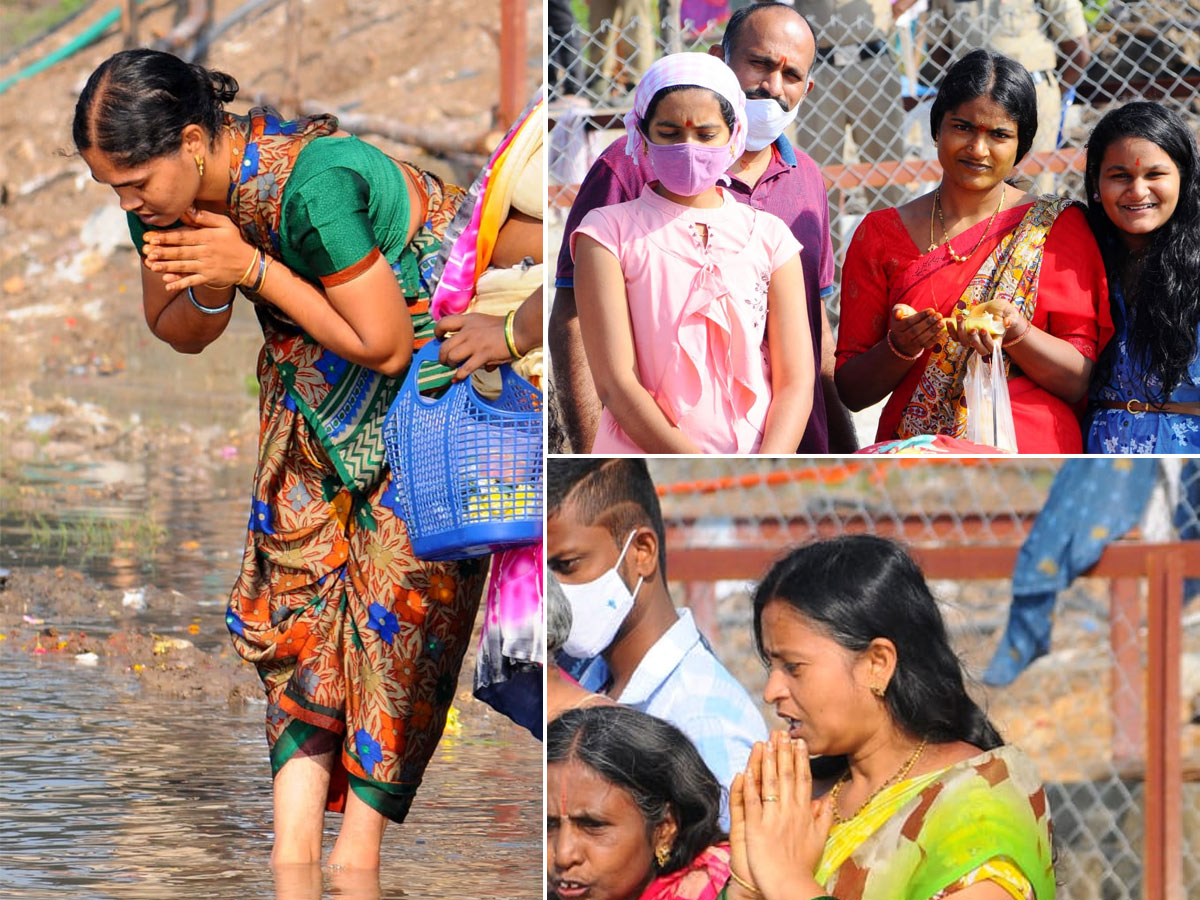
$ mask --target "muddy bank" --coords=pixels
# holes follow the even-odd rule
[[[213,645],[217,639],[218,615],[210,610],[204,620],[190,615],[194,605],[181,593],[153,589],[115,590],[102,587],[74,571],[59,568],[11,571],[0,596],[0,652],[54,657],[103,670],[103,677],[130,677],[155,696],[201,698],[239,702],[262,699],[261,686],[253,668],[243,662],[228,646],[197,647],[197,640]],[[163,621],[177,622],[162,629],[151,629],[137,621],[148,613]]]

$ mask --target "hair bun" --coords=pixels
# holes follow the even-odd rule
[[[233,77],[219,71],[205,71],[210,83],[214,98],[220,103],[228,103],[235,98],[239,90],[239,84]]]

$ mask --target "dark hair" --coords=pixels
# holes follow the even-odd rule
[[[666,583],[666,550],[665,529],[657,494],[645,460],[640,458],[563,458],[547,459],[547,516],[555,516],[569,499],[574,506],[575,516],[582,524],[606,527],[618,545],[623,544],[630,532],[639,527],[650,527],[657,536],[659,547],[659,572]]]
[[[570,709],[547,725],[546,764],[578,760],[607,781],[629,792],[644,818],[648,839],[670,811],[679,829],[667,862],[657,869],[663,875],[685,867],[706,848],[726,838],[719,821],[722,788],[688,737],[672,724],[628,707],[615,705]]]
[[[1020,64],[1006,56],[979,48],[969,53],[950,67],[941,81],[930,112],[931,133],[936,136],[945,115],[966,103],[981,97],[987,97],[1001,106],[1017,125],[1017,152],[1014,164],[1020,162],[1032,145],[1038,126],[1036,90],[1029,72]]]
[[[883,697],[895,722],[908,733],[934,743],[964,741],[988,751],[1005,743],[992,723],[966,691],[961,662],[950,646],[942,617],[919,568],[905,550],[896,542],[869,535],[852,535],[799,547],[774,564],[756,589],[753,597],[754,631],[757,650],[763,657],[762,614],[769,601],[785,602],[848,651],[861,652],[876,638],[887,638],[897,647],[896,669]]]
[[[657,91],[650,101],[642,118],[639,123],[639,128],[643,134],[648,135],[648,129],[659,104],[664,97],[677,91],[694,89],[708,91],[718,102],[720,111],[724,122],[732,134],[736,124],[736,114],[732,105],[728,99],[712,90],[701,86],[680,84],[666,86]]]
[[[552,658],[561,649],[569,634],[573,618],[569,604],[557,578],[547,573],[545,602],[546,608],[546,645],[547,657]]]
[[[728,61],[737,45],[740,38],[740,32],[750,17],[759,11],[772,8],[779,8],[788,10],[800,18],[805,19],[790,3],[774,2],[757,2],[742,7],[733,12],[726,24],[721,43],[723,58]]]
[[[168,53],[145,49],[120,51],[103,63],[91,74],[76,104],[72,135],[78,150],[97,148],[125,167],[138,166],[152,159],[179,151],[183,127],[197,123],[214,142],[221,122],[224,103],[233,100],[239,88],[236,81],[228,75],[188,63]]]
[[[1197,356],[1197,329],[1200,324],[1200,211],[1200,175],[1195,137],[1178,114],[1157,103],[1138,101],[1108,112],[1096,126],[1088,140],[1085,179],[1088,218],[1100,246],[1111,285],[1118,284],[1127,252],[1098,198],[1100,169],[1108,147],[1123,137],[1143,138],[1161,148],[1178,167],[1180,178],[1179,200],[1173,216],[1151,235],[1141,277],[1125,303],[1128,320],[1128,348],[1135,360],[1143,360],[1153,381],[1161,382],[1161,396],[1147,398],[1162,403],[1188,376],[1188,367]],[[1114,341],[1102,356],[1095,383],[1107,381],[1116,350]]]

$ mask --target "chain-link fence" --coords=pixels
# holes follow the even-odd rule
[[[895,537],[910,547],[928,575],[977,694],[1006,739],[1033,756],[1048,787],[1054,818],[1060,900],[1162,900],[1200,895],[1200,707],[1200,600],[1179,608],[1181,597],[1200,593],[1195,581],[1180,595],[1183,574],[1200,575],[1200,544],[1168,543],[1197,535],[1200,468],[1157,460],[1084,460],[1084,464],[1113,467],[1105,481],[1142,478],[1140,493],[1124,505],[1140,524],[1108,547],[1095,569],[1058,594],[1050,649],[1006,687],[987,687],[978,681],[1001,641],[1011,600],[1011,577],[1017,554],[1064,464],[1060,459],[987,460],[872,459],[823,460],[657,459],[649,462],[662,499],[674,600],[689,605],[717,654],[753,695],[761,692],[766,676],[752,646],[749,586],[787,546],[844,533],[869,532]],[[1180,675],[1161,680],[1168,659]],[[1085,522],[1093,538],[1104,519]],[[772,709],[763,704],[764,719],[778,725]],[[1177,576],[1163,580],[1163,559]]]
[[[1039,129],[1032,151],[1017,169],[1040,189],[1082,198],[1083,148],[1091,128],[1107,109],[1133,99],[1156,99],[1173,106],[1195,127],[1200,127],[1200,3],[1195,0],[1031,0],[1027,3],[990,0],[920,0],[894,22],[889,12],[872,19],[810,19],[819,51],[810,75],[815,84],[790,138],[822,167],[829,190],[833,238],[839,261],[862,213],[927,192],[941,176],[927,121],[933,94],[948,64],[972,48],[988,47],[1016,58],[1032,72],[1039,99]],[[663,22],[653,29],[644,24],[645,17],[657,18],[659,3],[641,0],[642,14],[597,20],[606,5],[595,0],[590,24],[550,13],[551,207],[564,214],[592,161],[615,137],[631,101],[630,87],[654,57],[668,50],[701,50],[720,41],[722,25]],[[683,9],[719,12],[721,5],[704,0]],[[607,6],[635,10],[640,4],[629,0]],[[881,5],[857,3],[854,10]]]

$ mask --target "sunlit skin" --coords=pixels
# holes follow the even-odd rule
[[[712,147],[730,145],[729,163],[733,162],[731,139],[732,133],[722,117],[719,100],[712,91],[702,88],[691,88],[673,92],[661,98],[645,133],[650,142],[661,145],[671,145],[689,143]],[[656,183],[654,190],[663,197],[680,204],[700,208],[717,208],[724,202],[715,186],[693,197],[679,196]]]
[[[811,31],[803,19],[790,9],[768,8],[754,14],[745,21],[727,63],[734,72],[747,97],[753,99],[772,98],[781,101],[780,105],[788,111],[802,101],[813,86],[809,76],[815,52],[815,42]]]
[[[677,829],[672,818],[660,824],[648,836],[646,822],[629,792],[611,783],[588,766],[575,759],[550,763],[547,767],[547,813],[546,832],[547,876],[552,894],[562,900],[635,900],[653,877],[654,849],[659,845],[671,847]]]
[[[1143,138],[1123,137],[1108,145],[1099,169],[1097,188],[1104,211],[1118,231],[1118,236],[1128,250],[1141,250],[1148,244],[1151,235],[1169,221],[1178,204],[1180,188],[1180,173],[1175,163],[1162,148]]]

